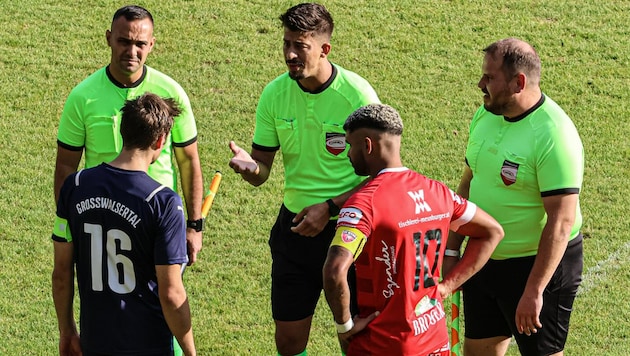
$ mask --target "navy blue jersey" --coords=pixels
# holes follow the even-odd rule
[[[80,300],[80,332],[83,351],[122,355],[143,355],[168,354],[172,348],[173,338],[164,318],[159,300],[155,265],[187,264],[186,228],[181,198],[175,192],[152,179],[145,172],[122,170],[105,164],[80,171],[68,177],[61,190],[57,208],[57,219],[52,237],[55,241],[73,243]]]

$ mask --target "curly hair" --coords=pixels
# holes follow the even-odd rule
[[[346,120],[343,127],[345,131],[350,133],[361,128],[366,128],[373,129],[395,135],[402,136],[403,128],[403,122],[398,112],[391,106],[383,104],[369,104],[358,109],[351,114]]]

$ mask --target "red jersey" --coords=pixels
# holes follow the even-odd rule
[[[354,253],[357,279],[357,297],[361,317],[366,317],[375,311],[381,312],[365,329],[354,337],[348,350],[348,355],[429,355],[449,342],[443,302],[437,290],[441,267],[449,229],[455,230],[472,219],[477,206],[459,196],[442,183],[428,178],[404,167],[384,170],[349,199],[339,214],[337,233],[332,244],[346,247]]]

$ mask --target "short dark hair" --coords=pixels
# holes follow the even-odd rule
[[[331,15],[324,6],[316,3],[302,3],[289,8],[286,12],[279,17],[284,27],[291,31],[305,33],[312,32],[319,35],[325,35],[329,38],[331,37],[334,27],[334,23]]]
[[[168,98],[162,98],[152,93],[146,93],[134,99],[127,100],[121,110],[122,114],[120,131],[123,141],[123,146],[126,148],[149,149],[161,135],[169,133],[173,125],[174,117],[180,115],[181,111],[174,99]]]
[[[150,12],[146,9],[140,6],[136,5],[129,5],[121,8],[116,11],[112,19],[112,23],[116,21],[118,18],[123,17],[128,21],[138,20],[142,20],[148,18],[153,25],[153,18]]]
[[[496,59],[503,58],[502,67],[508,79],[520,72],[524,73],[534,84],[538,85],[541,75],[541,61],[533,46],[522,40],[514,38],[507,38],[495,42],[488,46],[483,51]]]
[[[369,104],[358,109],[351,114],[346,120],[343,127],[346,132],[350,133],[358,129],[365,128],[372,129],[391,134],[401,136],[403,131],[403,125],[402,120],[398,112],[391,106],[383,104]]]

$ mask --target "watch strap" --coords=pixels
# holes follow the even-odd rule
[[[328,207],[329,215],[332,217],[339,215],[340,209],[334,202],[332,199],[329,199],[325,201],[328,205]]]

